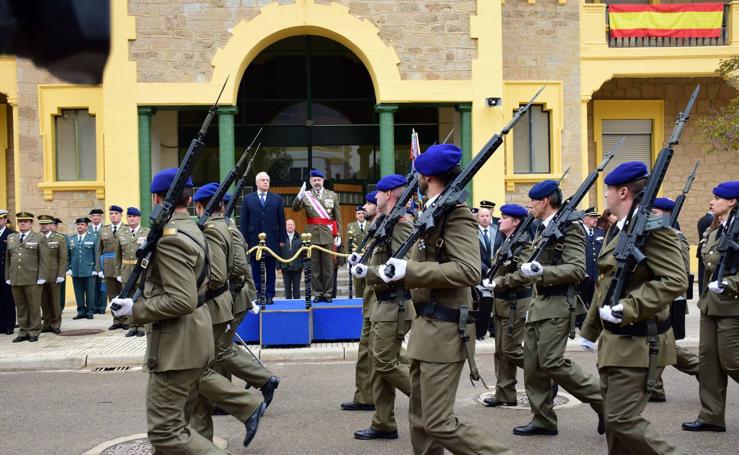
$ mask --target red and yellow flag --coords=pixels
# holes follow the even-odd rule
[[[627,4],[609,5],[608,9],[609,13],[610,35],[614,38],[643,37],[713,38],[721,37],[724,3],[694,3],[692,4],[663,4],[647,5]]]

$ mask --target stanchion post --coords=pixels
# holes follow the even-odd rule
[[[347,253],[350,255],[353,253],[356,246],[354,243],[355,238],[353,230],[349,230],[348,235],[348,244],[349,248]],[[351,265],[347,262],[347,266],[349,267],[349,271],[348,296],[349,300],[353,298],[353,280],[351,274]]]
[[[264,249],[260,249],[259,263],[260,269],[260,280],[259,299],[259,303],[263,311],[266,304],[266,288],[267,284],[266,273],[266,263],[264,255],[266,254]],[[259,243],[259,247],[262,248],[266,247],[266,235],[267,234],[263,233],[258,234]]]
[[[311,306],[312,283],[311,266],[311,252],[310,248],[311,244],[311,233],[303,233],[301,236],[302,240],[302,244],[305,249],[303,254],[304,258],[303,265],[304,269],[305,289],[305,300],[306,310],[310,310]]]

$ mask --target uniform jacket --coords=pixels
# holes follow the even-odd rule
[[[110,224],[104,226],[98,231],[96,248],[97,248],[96,264],[95,265],[97,273],[101,271],[106,278],[114,278],[119,276],[117,272],[116,253],[118,247],[117,242],[118,237],[123,231],[131,231],[127,224],[121,223],[114,236],[113,231],[113,226]]]
[[[241,210],[241,230],[250,247],[257,246],[259,241],[258,236],[262,232],[267,235],[266,240],[266,245],[275,252],[279,252],[279,243],[283,242],[286,236],[285,219],[282,198],[274,193],[268,192],[263,207],[257,191],[245,195]]]
[[[712,293],[707,287],[708,283],[714,280],[714,274],[719,265],[720,254],[717,250],[720,239],[718,235],[718,229],[714,229],[709,235],[703,250],[703,261],[706,271],[704,278],[704,290],[698,302],[698,307],[702,314],[709,316],[724,317],[735,317],[739,316],[739,276],[735,275],[725,276],[723,280],[728,284],[726,290],[720,294]]]
[[[209,259],[209,290],[216,290],[228,284],[229,270],[233,267],[234,255],[234,248],[231,235],[222,215],[213,215],[207,222],[203,231],[208,245]],[[233,320],[233,300],[230,292],[225,292],[207,301],[207,305],[211,312],[211,317],[213,324],[220,324]]]
[[[231,219],[225,219],[227,227],[231,237],[233,248],[233,263],[229,273],[229,285],[232,297],[232,311],[234,315],[242,313],[251,308],[250,300],[248,300],[248,292],[243,289],[247,286],[245,274],[251,278],[251,273],[246,254],[246,244],[242,234]]]
[[[346,225],[345,252],[349,253],[357,251],[357,249],[364,239],[371,224],[371,222],[365,219],[364,226],[363,232],[359,227],[359,224],[356,220]]]
[[[679,240],[676,232],[671,229],[660,229],[652,232],[642,250],[649,260],[638,266],[630,276],[625,288],[625,295],[618,301],[624,306],[622,326],[653,319],[660,321],[670,319],[669,309],[672,301],[686,291],[688,283]],[[594,298],[581,331],[581,335],[588,340],[595,340],[600,336],[598,351],[598,368],[613,366],[639,368],[646,368],[649,364],[649,349],[646,337],[616,335],[604,329],[598,310],[602,305],[616,270],[617,264],[613,253],[618,243],[619,233],[612,239],[608,239],[600,254],[598,262],[599,270]],[[659,353],[658,366],[672,365],[676,360],[675,340],[671,327],[667,332],[658,336]]]
[[[78,235],[74,234],[67,237],[68,246],[68,252],[67,256],[68,260],[67,270],[72,270],[72,277],[88,277],[92,276],[95,270],[95,266],[97,253],[97,241],[96,237],[88,232],[82,239],[82,243],[78,239]]]
[[[495,316],[508,318],[510,315],[511,306],[514,302],[516,306],[515,318],[524,318],[531,302],[531,297],[513,300],[508,298],[504,298],[499,296],[506,294],[510,296],[515,293],[531,291],[531,285],[527,283],[523,284],[518,280],[508,280],[508,277],[517,272],[520,265],[524,262],[523,258],[530,257],[532,245],[529,235],[522,237],[522,241],[512,247],[513,254],[513,258],[505,262],[497,271],[494,278],[495,284],[494,292],[496,295],[494,301],[494,312]],[[493,263],[497,262],[499,250],[494,259]]]
[[[25,237],[22,245],[20,241],[20,232],[14,233],[9,236],[7,240],[6,258],[5,265],[5,280],[11,279],[11,286],[36,285],[38,279],[45,279],[48,275],[50,256],[46,237],[42,234],[37,232],[30,231]]]
[[[5,281],[6,281],[5,274],[6,255],[7,243],[8,238],[11,234],[17,232],[6,227],[3,232],[0,236],[0,268],[2,275],[0,283],[1,286],[6,286]]]
[[[121,277],[123,284],[127,281],[133,271],[137,262],[136,252],[145,242],[150,229],[140,226],[135,235],[131,232],[131,228],[126,225],[126,229],[117,234],[115,265],[115,277]]]
[[[215,351],[210,313],[206,306],[197,307],[198,295],[204,293],[207,285],[207,277],[198,290],[197,281],[205,264],[205,238],[195,223],[187,214],[175,213],[169,223],[164,227],[163,236],[157,244],[155,255],[148,269],[142,298],[134,303],[132,315],[136,324],[147,324],[147,362],[156,358],[154,365],[149,364],[149,370],[153,372],[202,368],[212,361]]]
[[[324,188],[319,197],[313,191],[313,196],[321,203],[330,217],[338,222],[339,229],[343,225],[340,211],[338,195],[332,191]],[[319,245],[331,245],[334,240],[330,226],[324,225],[316,225],[306,224],[305,228],[305,232],[311,234],[311,243]],[[305,209],[306,217],[319,217],[318,212],[311,205],[305,195],[301,201],[296,197],[292,205],[293,210],[298,211]]]
[[[48,276],[45,278],[48,283],[55,283],[58,277],[64,277],[67,269],[68,259],[67,260],[68,252],[66,238],[63,234],[52,232],[50,236],[47,239],[47,243],[49,250],[49,259]]]

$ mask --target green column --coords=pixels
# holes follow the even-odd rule
[[[233,169],[235,162],[235,140],[234,117],[238,110],[235,106],[218,107],[219,146],[219,167],[220,181],[224,180],[229,171]]]
[[[395,173],[395,152],[394,129],[394,113],[398,110],[398,105],[378,104],[375,108],[379,114],[380,132],[380,166],[381,176],[384,176]]]
[[[139,158],[139,178],[140,198],[139,207],[142,213],[141,223],[148,226],[148,218],[151,211],[152,202],[150,191],[150,185],[152,178],[151,151],[151,118],[155,111],[153,107],[138,107],[138,136]]]
[[[465,165],[470,162],[472,151],[472,122],[471,115],[472,105],[468,103],[457,105],[456,109],[460,115],[460,147],[462,150],[462,164]],[[468,205],[472,206],[473,204],[472,185],[468,185],[467,189],[470,193],[468,200]]]

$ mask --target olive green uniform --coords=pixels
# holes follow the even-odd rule
[[[65,274],[67,265],[67,250],[66,237],[61,234],[52,232],[47,238],[47,242],[49,253],[49,261],[48,274],[46,278],[46,282],[43,286],[41,307],[42,313],[42,331],[46,331],[50,329],[59,329],[61,325],[60,286],[57,282],[57,278],[65,278]]]
[[[365,219],[364,229],[360,229],[360,224],[356,221],[349,223],[346,228],[347,235],[345,241],[346,243],[345,252],[350,253],[357,252],[357,249],[364,239],[371,222]],[[360,278],[351,277],[353,286],[354,296],[362,296],[364,292],[365,280]]]
[[[670,303],[687,290],[687,280],[678,237],[673,229],[660,229],[652,232],[642,250],[648,259],[633,271],[625,285],[625,294],[618,302],[623,305],[623,321],[617,325],[604,322],[600,317],[599,312],[617,268],[617,263],[613,253],[618,243],[619,234],[605,241],[598,260],[599,274],[596,282],[595,297],[582,327],[581,335],[588,340],[596,340],[600,336],[598,351],[598,367],[600,375],[608,450],[608,454],[667,454],[682,453],[662,439],[642,414],[648,400],[646,385],[648,377],[649,357],[649,345],[646,336],[621,334],[626,331],[639,329],[650,319],[667,328],[657,337],[658,355],[656,367],[662,368],[675,362],[675,342],[669,318]]]
[[[20,238],[22,233],[18,232],[10,234],[7,239],[7,243],[5,267],[5,278],[10,281],[11,290],[16,307],[16,311],[19,328],[18,336],[38,336],[42,328],[41,309],[42,290],[43,286],[37,284],[38,279],[47,279],[50,257],[46,236],[30,230],[25,236],[22,244]]]
[[[117,279],[118,275],[117,268],[116,254],[118,247],[118,239],[120,234],[126,231],[131,232],[127,224],[122,223],[115,228],[112,224],[103,226],[98,232],[97,237],[97,241],[96,272],[103,272],[106,289],[106,294],[108,303],[119,295],[122,289],[122,285]],[[118,324],[126,327],[128,317],[114,317],[114,324]]]
[[[417,315],[413,321],[408,346],[408,355],[411,359],[410,369],[411,391],[409,410],[410,431],[414,454],[441,455],[445,449],[455,454],[487,454],[510,453],[507,448],[495,440],[488,428],[460,422],[454,415],[454,405],[459,382],[466,358],[464,347],[458,331],[458,322],[443,320],[436,316],[436,309],[445,310],[446,314],[455,313],[458,320],[460,305],[472,306],[471,287],[477,285],[481,279],[479,242],[477,236],[478,224],[468,208],[461,204],[441,220],[418,241],[412,250],[412,260],[408,262],[404,280],[399,282],[410,291]],[[474,321],[468,319],[467,333],[475,333]],[[474,356],[474,340],[467,344]]]
[[[211,318],[206,306],[198,306],[198,296],[204,294],[208,280],[198,283],[201,272],[206,265],[205,240],[197,226],[187,214],[175,213],[163,231],[163,237],[159,240],[154,257],[148,268],[142,298],[134,303],[132,311],[133,319],[138,326],[147,324],[147,343],[146,358],[149,375],[147,390],[147,419],[149,440],[158,454],[214,454],[225,453],[188,425],[203,373],[214,355]]]
[[[494,293],[495,300],[493,309],[495,330],[495,342],[494,365],[496,377],[496,390],[495,397],[497,401],[511,403],[517,401],[516,383],[516,367],[524,369],[523,352],[524,325],[526,318],[526,313],[531,302],[531,295],[532,291],[531,286],[509,283],[508,277],[517,271],[522,257],[528,257],[531,253],[531,244],[529,236],[525,236],[520,244],[512,246],[513,258],[503,263],[496,273],[494,279],[495,284]],[[497,254],[492,263],[496,263],[498,259]]]
[[[699,356],[699,394],[701,402],[701,410],[697,420],[712,425],[725,426],[726,389],[729,377],[739,383],[739,275],[725,276],[723,280],[727,283],[725,291],[720,294],[714,293],[707,289],[707,284],[714,280],[713,276],[719,264],[720,254],[717,249],[720,238],[718,229],[712,231],[703,250],[702,259],[705,265],[704,289],[697,306],[701,310]]]
[[[139,226],[135,234],[128,226],[117,235],[115,269],[115,274],[116,280],[120,277],[121,281],[120,284],[126,283],[134,269],[137,262],[136,252],[146,241],[150,229]],[[129,332],[136,332],[143,328],[135,323],[133,317],[129,316],[126,321],[128,325]]]
[[[318,298],[331,298],[333,289],[333,258],[330,254],[313,250],[311,256],[312,294]],[[338,223],[338,230],[342,225],[338,194],[324,188],[319,195],[312,190],[305,190],[311,192],[313,197],[322,205],[329,216]],[[331,228],[326,225],[308,223],[305,227],[305,232],[311,234],[311,243],[329,250],[334,247],[334,238]],[[292,208],[296,211],[304,210],[307,218],[320,218],[319,213],[308,200],[308,196],[304,196],[301,200],[297,198],[293,201]]]
[[[367,276],[367,285],[372,287],[377,300],[370,316],[371,327],[370,332],[373,368],[370,380],[375,408],[371,427],[381,432],[390,432],[398,430],[394,415],[395,395],[395,388],[410,397],[410,378],[408,365],[400,362],[402,344],[415,316],[415,311],[409,299],[410,295],[403,289],[386,284],[377,274],[377,266],[385,264],[394,251],[398,249],[409,236],[413,228],[412,223],[402,219],[395,226],[389,239],[375,247],[371,258]]]

